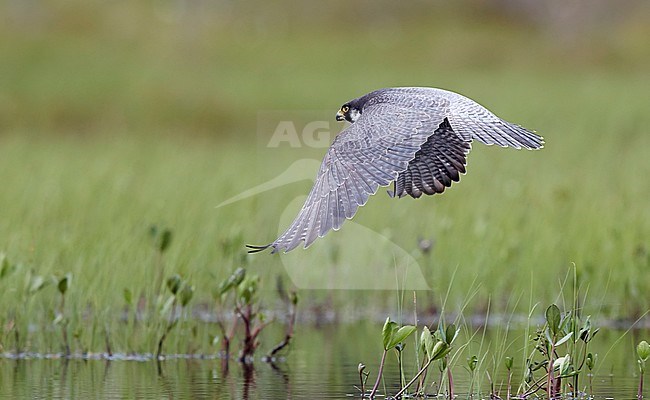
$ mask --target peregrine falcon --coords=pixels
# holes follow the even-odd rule
[[[355,214],[379,188],[393,183],[393,191],[388,194],[399,198],[408,195],[414,198],[443,192],[465,173],[466,159],[474,139],[484,144],[533,150],[543,148],[543,138],[520,126],[505,121],[474,101],[457,93],[437,88],[415,87],[401,87],[379,89],[343,104],[335,116],[337,121],[345,120],[352,123],[339,133],[325,155],[313,186],[304,204],[290,227],[272,243],[261,246],[247,245],[251,254],[271,247],[273,253],[291,251],[303,242],[306,249],[316,239],[325,235],[330,229],[338,230],[346,219],[351,219]]]

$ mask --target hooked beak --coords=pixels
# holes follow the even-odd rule
[[[345,117],[343,112],[341,111],[343,110],[339,110],[336,114],[336,119],[337,121],[341,121],[345,120]]]

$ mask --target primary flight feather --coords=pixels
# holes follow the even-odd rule
[[[407,195],[418,198],[423,194],[431,195],[442,192],[465,173],[466,159],[474,139],[484,144],[515,148],[538,149],[543,147],[543,138],[524,128],[501,119],[475,101],[454,92],[435,88],[414,87],[380,89],[345,103],[336,114],[336,120],[346,120],[352,124],[339,133],[328,150],[321,165],[315,183],[298,215],[288,229],[273,242],[263,246],[247,245],[252,253],[271,248],[273,253],[280,251],[288,252],[303,243],[305,248],[332,229],[338,230],[344,221],[353,217],[359,206],[363,206],[371,195],[375,194],[379,187],[394,184],[393,196],[401,197]]]

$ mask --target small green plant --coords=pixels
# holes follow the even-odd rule
[[[418,352],[423,352],[422,364],[418,367],[418,372],[406,383],[402,361],[405,340],[418,329],[413,325],[405,325],[401,326],[387,318],[382,328],[382,344],[383,350],[376,380],[370,392],[366,396],[365,389],[365,383],[368,375],[365,371],[365,365],[360,362],[358,371],[361,387],[362,397],[374,398],[376,394],[383,375],[383,370],[388,352],[393,349],[396,351],[400,376],[400,390],[392,397],[399,398],[414,384],[418,383],[414,395],[425,396],[424,390],[427,370],[434,361],[439,360],[446,364],[447,356],[450,352],[452,343],[459,333],[458,329],[452,324],[445,328],[442,323],[433,334],[425,325],[420,335]],[[475,362],[470,362],[474,370],[478,363],[478,358]]]
[[[589,387],[590,395],[593,396],[593,370],[595,366],[597,359],[597,354],[588,353],[585,360],[585,364],[589,371],[588,375],[589,381]]]
[[[68,337],[68,325],[69,321],[65,314],[65,304],[66,294],[71,283],[72,275],[69,273],[60,278],[55,278],[57,285],[57,289],[61,297],[59,307],[54,320],[54,325],[57,325],[61,327],[61,331],[63,344],[63,351],[65,356],[69,357],[71,353],[70,349],[70,345]]]
[[[423,364],[416,374],[394,397],[400,397],[414,382],[419,381],[416,390],[416,394],[426,395],[423,392],[425,385],[426,373],[432,362],[439,360],[444,364],[446,369],[447,357],[452,349],[451,345],[460,331],[452,324],[445,329],[443,324],[440,324],[439,328],[433,333],[425,326],[422,331],[420,338],[420,347],[424,354]]]
[[[365,372],[365,368],[366,368],[365,364],[359,362],[358,366],[358,370],[360,382],[360,390],[362,394],[365,394],[365,383],[366,383],[369,376],[369,373]]]
[[[235,292],[237,288],[245,278],[246,272],[244,268],[238,268],[226,279],[220,283],[220,284],[213,293],[215,299],[218,304],[218,309],[222,309],[227,306],[228,297],[231,292]],[[233,317],[229,328],[226,327],[225,317],[221,314],[218,319],[217,323],[221,331],[221,339],[220,337],[223,361],[225,359],[227,366],[227,361],[230,357],[230,347],[235,333],[239,319],[236,314]],[[219,342],[219,336],[214,336],[213,343]]]
[[[650,346],[647,341],[643,340],[637,346],[636,350],[638,359],[638,363],[640,375],[638,388],[637,397],[640,400],[643,398],[643,387],[645,370],[647,361],[650,356]]]
[[[243,336],[237,361],[247,364],[252,363],[255,353],[259,346],[259,335],[272,321],[267,319],[260,306],[258,296],[260,280],[257,275],[248,274],[244,268],[238,268],[226,279],[219,284],[213,294],[218,307],[221,311],[217,323],[221,332],[222,355],[224,362],[223,366],[226,370],[230,354],[230,347],[234,338],[239,321],[242,325]],[[269,360],[279,351],[288,345],[293,333],[293,328],[295,321],[295,311],[298,301],[297,295],[293,291],[290,295],[286,295],[289,306],[290,318],[289,327],[283,341],[271,351],[268,357]],[[225,310],[232,310],[232,320],[228,327],[226,321]],[[218,341],[215,336],[213,342]]]
[[[11,313],[10,324],[14,330],[15,348],[15,354],[20,354],[23,350],[23,346],[29,342],[28,316],[31,304],[37,293],[41,291],[49,285],[50,281],[45,279],[42,275],[37,275],[30,268],[25,275],[24,284],[19,292],[17,304]]]
[[[156,354],[156,359],[161,361],[163,346],[165,341],[171,331],[182,319],[186,307],[191,300],[194,294],[195,288],[177,274],[175,274],[168,278],[166,283],[171,295],[165,303],[160,312],[163,315],[167,315],[167,320],[161,336],[158,342]],[[175,316],[177,305],[180,305],[180,316]]]
[[[562,388],[562,379],[573,378],[573,391],[577,390],[577,377],[587,363],[588,355],[587,346],[599,329],[592,329],[589,315],[581,325],[580,320],[575,311],[570,311],[563,314],[557,305],[552,304],[545,310],[545,326],[536,332],[536,335],[532,338],[537,354],[541,355],[543,359],[535,361],[534,357],[535,353],[531,354],[527,360],[524,372],[524,380],[528,388],[521,396],[526,397],[542,389],[546,391],[549,398],[558,397]],[[540,378],[535,379],[535,373],[540,370],[547,372]],[[592,366],[595,361],[593,355],[589,361]]]
[[[475,379],[475,373],[478,363],[478,357],[475,355],[472,356],[467,358],[467,370],[469,371],[470,375],[470,385],[469,390],[470,396],[473,392],[473,387]]]
[[[418,329],[412,325],[407,325],[401,326],[387,318],[382,329],[382,335],[383,351],[377,376],[375,383],[369,395],[371,397],[375,396],[381,380],[384,366],[387,353],[392,349],[396,349],[398,355],[398,359],[401,363],[401,351],[403,347],[399,345],[414,332]]]
[[[453,342],[454,342],[460,331],[454,324],[450,324],[445,328],[441,323],[437,332],[440,340],[444,341],[450,349]],[[448,395],[450,399],[454,399],[454,389],[453,378],[451,370],[449,363],[448,355],[449,351],[444,357],[444,368],[447,372],[448,384]]]
[[[555,359],[557,348],[568,341],[573,336],[573,332],[564,333],[561,327],[562,322],[561,313],[558,307],[554,303],[547,308],[545,313],[546,321],[546,328],[544,332],[545,337],[546,353],[548,357],[547,364],[547,394],[549,399],[554,398],[559,390],[560,382],[560,377],[555,378],[554,373],[558,366],[562,365],[567,372],[571,365],[570,362],[564,360],[570,360],[568,355],[563,358],[561,363],[556,363]]]
[[[14,263],[11,263],[6,254],[2,253],[0,253],[0,280],[4,279],[10,275],[14,272],[20,267]]]
[[[512,375],[513,361],[513,357],[507,356],[504,360],[504,365],[508,373],[507,382],[507,395],[506,399],[510,399],[511,395],[511,385]]]
[[[149,229],[149,235],[152,241],[154,256],[154,268],[157,272],[157,276],[155,280],[155,297],[158,297],[162,288],[165,266],[163,260],[163,256],[171,245],[173,236],[171,230],[166,228],[164,229],[159,229],[157,225],[152,225]]]

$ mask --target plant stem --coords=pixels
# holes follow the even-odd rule
[[[643,399],[643,386],[644,376],[643,371],[641,371],[639,385],[638,389],[637,398],[639,400]]]
[[[177,302],[176,298],[174,297],[171,308],[170,316],[165,329],[162,335],[159,340],[156,355],[156,359],[159,360],[162,354],[162,350],[164,342],[174,326],[175,326],[177,321],[174,318],[173,313],[175,309]]]
[[[162,287],[164,278],[164,270],[163,255],[160,250],[154,250],[155,255],[154,256],[155,260],[154,262],[156,265],[155,269],[156,269],[158,273],[156,279],[154,287],[155,292],[154,295],[154,299],[158,298],[161,292]]]
[[[453,387],[453,382],[451,370],[451,367],[448,362],[447,365],[448,384],[449,390],[449,399],[452,400],[453,400],[454,396]]]
[[[412,380],[407,383],[394,397],[396,398],[402,395],[420,376],[422,374],[427,371],[427,370],[433,359],[429,359],[428,361],[412,379]]]
[[[547,393],[548,399],[553,399],[554,395],[553,386],[554,382],[553,375],[554,374],[553,367],[553,357],[555,350],[554,342],[551,345],[551,349],[549,353],[548,371],[547,376]],[[555,341],[555,337],[553,337],[553,341]]]
[[[578,307],[579,307],[577,275],[577,265],[573,262],[573,308],[572,329],[573,335],[570,342],[573,342],[573,360],[577,362],[578,356],[578,344],[579,340],[578,333]],[[579,381],[579,374],[575,374],[573,377],[574,392],[573,397],[576,397]],[[586,349],[586,342],[585,347]]]
[[[283,341],[277,345],[268,353],[267,357],[270,358],[274,357],[277,352],[288,346],[290,342],[293,337],[296,317],[296,309],[294,305],[290,309],[290,314],[289,325]]]
[[[175,322],[170,322],[166,327],[166,328],[159,340],[156,355],[156,359],[159,360],[162,354],[162,350],[164,341],[166,340],[167,336],[171,331],[175,324]]]
[[[105,340],[106,354],[110,357],[114,356],[113,355],[113,354],[110,341],[110,335],[108,325],[107,323],[105,326],[104,333],[105,331]]]
[[[538,391],[543,389],[543,386],[540,384],[546,379],[546,375],[545,375],[541,377],[536,381],[531,384],[529,389],[522,394],[517,397],[519,398],[525,398]]]
[[[400,389],[404,386],[405,382],[405,376],[404,378],[402,359],[402,355],[401,351],[398,350],[397,354],[399,370],[399,375]]]
[[[387,352],[388,351],[384,349],[380,363],[380,364],[376,381],[369,395],[370,398],[373,398],[376,393],[377,390],[383,373],[383,369]]]
[[[511,384],[512,372],[510,371],[508,372],[507,389],[507,395],[506,400],[509,400],[511,396]]]
[[[60,312],[62,319],[61,326],[62,332],[62,336],[64,347],[64,352],[66,357],[70,357],[70,349],[68,337],[67,332],[67,322],[65,318],[64,310],[65,306],[65,296],[64,294],[61,295]]]
[[[424,388],[427,372],[427,370],[424,371],[424,372],[419,378],[418,384],[416,388],[416,393],[419,393]],[[423,359],[421,368],[419,369],[421,370],[425,368],[425,364],[426,364],[425,360]]]

